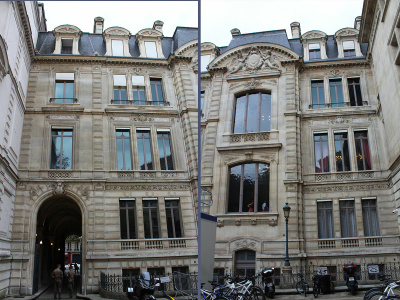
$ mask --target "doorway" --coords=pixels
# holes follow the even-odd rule
[[[250,250],[240,250],[235,253],[235,275],[244,277],[247,276],[251,276],[255,275],[255,261],[256,255],[254,251]]]
[[[61,265],[64,272],[65,270],[65,258],[68,253],[67,248],[72,236],[82,240],[82,216],[81,209],[75,201],[65,196],[58,196],[47,199],[40,207],[37,216],[37,222],[34,261],[33,276],[33,294],[36,293],[41,286],[47,286],[51,281],[50,274],[56,268],[57,264]],[[82,269],[82,263],[79,268]]]

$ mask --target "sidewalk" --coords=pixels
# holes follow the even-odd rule
[[[353,300],[357,300],[362,299],[365,293],[365,289],[358,291],[354,297],[348,292],[346,287],[338,287],[334,294],[322,294],[317,298],[326,299],[334,299]],[[53,300],[53,292],[52,287],[44,288],[34,295],[22,297],[7,297],[6,300],[22,300],[20,299],[29,300]],[[275,297],[277,299],[288,300],[292,300],[305,299],[304,295],[299,295],[295,289],[277,289]],[[105,300],[109,298],[102,298],[99,294],[89,294],[85,295],[81,294],[76,294],[72,299],[99,300]],[[70,299],[67,294],[67,293],[63,288],[62,299],[68,300]],[[305,298],[314,299],[311,289],[309,294]],[[187,300],[187,297],[180,296],[175,298],[177,300]],[[157,297],[157,299],[167,299],[162,297]]]

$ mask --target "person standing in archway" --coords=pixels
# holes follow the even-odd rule
[[[73,294],[74,284],[75,272],[74,272],[72,264],[69,267],[69,272],[67,276],[68,276],[68,284],[69,296],[71,299]]]
[[[56,269],[51,273],[51,276],[54,280],[54,298],[55,300],[58,292],[58,299],[61,299],[61,294],[63,277],[63,273],[61,269],[61,265],[59,264],[58,264]]]

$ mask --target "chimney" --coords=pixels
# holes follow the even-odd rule
[[[291,26],[292,38],[299,38],[301,37],[301,33],[300,24],[299,22],[293,22],[289,25]]]
[[[94,26],[93,33],[97,33],[101,34],[103,33],[104,25],[104,18],[100,17],[96,17],[95,19],[94,17]]]
[[[162,34],[163,30],[162,31],[163,26],[164,22],[163,22],[159,20],[155,21],[153,25],[153,29],[160,31]]]
[[[241,34],[240,30],[237,28],[235,28],[230,31],[232,35],[233,36]]]
[[[359,16],[355,18],[354,27],[355,29],[360,30],[361,20],[361,16]]]

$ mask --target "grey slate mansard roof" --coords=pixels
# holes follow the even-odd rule
[[[255,43],[270,43],[280,45],[292,50],[296,53],[301,57],[305,56],[304,55],[303,45],[302,44],[300,38],[288,39],[286,32],[283,28],[282,30],[277,30],[261,32],[235,35],[233,36],[231,41],[228,46],[220,47],[219,46],[220,54],[222,54],[236,47],[248,44]],[[326,48],[328,59],[326,60],[333,60],[354,59],[354,57],[344,58],[338,58],[338,52],[337,45],[334,39],[334,35],[329,35],[326,44]],[[360,45],[362,53],[365,57],[367,51],[368,43],[361,43]]]
[[[198,29],[190,27],[177,27],[172,37],[164,37],[161,43],[164,56],[167,58],[183,45],[191,41],[198,39]],[[78,50],[81,56],[95,56],[94,53],[97,52],[100,56],[104,56],[106,52],[106,46],[102,34],[86,33],[83,32],[78,44]],[[53,54],[55,46],[55,38],[52,31],[48,32],[40,32],[38,38],[36,49],[40,55],[48,55]],[[128,43],[129,47],[129,51],[132,57],[138,58],[140,55],[138,44],[136,42],[135,35],[132,35]]]

